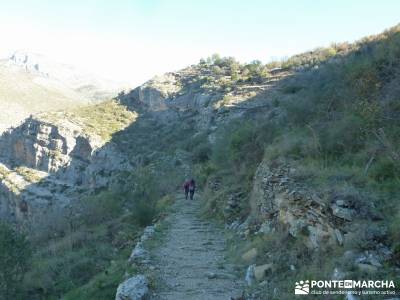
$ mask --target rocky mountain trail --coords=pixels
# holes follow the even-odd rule
[[[239,268],[229,262],[226,256],[226,245],[224,233],[224,229],[214,222],[205,220],[200,215],[201,199],[199,195],[192,201],[186,200],[181,196],[177,196],[170,213],[164,220],[154,226],[148,226],[132,252],[129,262],[138,264],[145,275],[141,274],[129,278],[120,285],[117,292],[116,299],[149,299],[159,300],[166,299],[235,299],[244,293],[244,276]]]
[[[199,215],[201,200],[200,196],[196,197],[194,201],[187,200],[178,196],[173,208],[174,212],[165,220],[168,224],[165,234],[160,245],[151,251],[151,255],[156,263],[159,277],[157,281],[161,283],[156,288],[152,295],[153,299],[229,299],[241,294],[243,285],[240,272],[231,264],[227,260],[225,256],[226,247],[223,229],[216,224],[202,219]]]

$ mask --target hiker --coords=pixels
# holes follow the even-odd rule
[[[183,186],[183,187],[185,194],[185,199],[188,200],[189,191],[190,181],[188,180],[186,180]]]
[[[196,187],[194,179],[191,179],[189,183],[189,190],[190,196],[190,200],[193,200],[194,195]]]

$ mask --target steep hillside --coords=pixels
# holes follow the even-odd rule
[[[63,109],[68,107],[88,104],[89,100],[85,99],[82,95],[77,93],[62,85],[61,83],[35,76],[18,69],[12,69],[0,64],[0,108],[2,112],[0,119],[0,128],[1,132],[10,127],[15,126],[31,114],[51,110]]]
[[[399,254],[398,234],[399,230],[398,200],[399,194],[399,128],[400,39],[399,26],[380,35],[368,38],[350,46],[350,51],[332,57],[316,65],[309,65],[279,83],[279,93],[273,99],[271,105],[284,113],[255,120],[242,121],[222,131],[212,151],[206,166],[200,165],[200,171],[207,179],[207,211],[232,224],[246,240],[238,255],[251,251],[257,253],[250,262],[258,264],[272,263],[276,271],[266,277],[268,284],[260,289],[262,294],[281,299],[291,299],[290,284],[305,278],[315,279],[322,278],[398,278]]]

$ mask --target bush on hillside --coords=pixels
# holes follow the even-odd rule
[[[129,203],[131,212],[131,216],[132,220],[141,226],[146,226],[150,224],[153,220],[157,214],[156,205],[157,200],[161,197],[161,195],[157,181],[151,170],[143,168],[142,172],[141,172],[132,178],[132,192],[130,196],[131,202]]]
[[[362,120],[354,116],[350,115],[351,116],[346,116],[335,122],[329,122],[324,125],[319,131],[319,138],[323,153],[329,156],[337,157],[341,156],[347,152],[356,152],[361,149],[364,145],[364,138],[362,134],[362,130],[363,126]]]
[[[192,159],[194,163],[204,163],[208,161],[210,159],[211,155],[211,148],[209,144],[207,143],[203,144],[201,144],[194,148],[192,152]]]
[[[384,182],[386,181],[395,179],[400,180],[400,172],[399,165],[395,162],[387,157],[383,157],[383,158],[378,159],[378,161],[373,164],[369,173],[369,176],[379,182]]]
[[[84,199],[83,204],[84,207],[82,211],[82,215],[84,219],[86,224],[94,224],[117,217],[122,214],[123,204],[123,195],[117,192],[113,191],[103,191],[96,195]]]
[[[0,224],[0,295],[4,296],[4,299],[14,299],[18,298],[18,294],[21,292],[20,285],[27,270],[29,265],[32,253],[29,243],[24,235],[19,233],[14,229],[2,222]]]

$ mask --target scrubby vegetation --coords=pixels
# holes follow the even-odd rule
[[[128,110],[122,105],[113,100],[103,103],[78,109],[71,112],[71,118],[76,119],[76,118],[83,123],[85,129],[89,134],[93,133],[99,135],[103,140],[107,141],[111,139],[112,134],[125,128],[133,122],[137,116],[135,113]]]
[[[24,177],[25,179],[26,180],[32,183],[36,183],[40,182],[43,178],[43,175],[39,173],[41,172],[36,172],[35,170],[22,166],[15,168],[15,172]]]
[[[220,141],[212,150],[211,158],[207,163],[209,167],[201,169],[203,174],[211,170],[206,176],[208,181],[224,187],[215,192],[212,185],[208,187],[207,211],[215,214],[225,220],[232,221],[238,218],[245,219],[247,215],[249,194],[256,165],[264,158],[271,164],[284,161],[299,170],[296,180],[317,192],[333,195],[344,195],[356,202],[360,210],[369,210],[375,220],[373,224],[356,224],[360,229],[353,246],[360,251],[370,249],[372,241],[371,236],[388,245],[393,252],[392,265],[400,265],[398,234],[400,230],[398,221],[400,174],[400,112],[399,108],[400,84],[400,28],[396,27],[384,33],[344,47],[337,45],[340,49],[324,49],[293,57],[280,66],[287,68],[318,65],[318,68],[305,69],[280,82],[281,96],[275,105],[284,111],[278,119],[260,120],[237,126],[230,124],[231,128],[220,134]],[[294,245],[294,241],[287,236],[287,231],[276,232],[265,240],[248,241],[248,247],[256,246],[261,254],[260,263],[268,261],[284,268],[275,272],[271,283],[278,291],[292,290],[284,284],[304,278],[330,278],[334,266],[348,271],[352,278],[363,278],[365,274],[334,258],[342,256],[345,249],[339,247],[326,250],[334,253],[313,254],[312,259],[309,253],[300,253],[305,246]],[[241,208],[226,215],[225,206],[233,196],[241,199]],[[388,267],[369,277],[383,278],[395,276]],[[290,264],[303,266],[294,273],[290,271]],[[281,248],[282,243],[287,251]]]
[[[29,266],[31,259],[31,247],[25,236],[19,233],[14,229],[1,221],[0,226],[0,295],[6,299],[17,299],[22,296],[20,285],[23,279],[25,273]]]
[[[400,34],[397,27],[377,39],[360,43],[356,49],[341,59],[340,63],[331,63],[323,65],[319,70],[305,73],[284,82],[285,87],[302,86],[303,88],[291,95],[283,105],[287,112],[287,130],[272,144],[266,148],[266,154],[272,159],[280,156],[290,158],[298,162],[305,168],[310,165],[314,180],[320,180],[326,176],[322,175],[330,170],[340,173],[339,169],[343,169],[343,173],[352,173],[352,183],[363,189],[371,189],[385,199],[392,198],[399,182],[399,152],[400,112],[398,108],[399,98],[400,66],[398,58],[400,57]]]
[[[200,59],[199,68],[207,72],[211,75],[205,78],[205,87],[211,87],[214,85],[222,87],[226,89],[235,83],[254,83],[264,81],[262,80],[272,75],[269,73],[270,69],[260,61],[256,60],[246,64],[241,64],[232,57],[220,57],[217,53],[206,59]]]
[[[207,201],[206,211],[217,213],[222,220],[228,217],[224,212],[224,207],[229,196],[233,196],[241,198],[242,206],[237,208],[237,215],[230,214],[228,221],[238,217],[243,218],[249,214],[249,204],[248,202],[252,186],[255,169],[263,158],[264,149],[267,143],[271,141],[275,133],[274,125],[268,122],[262,123],[255,121],[249,121],[245,122],[232,122],[228,127],[220,129],[217,133],[217,138],[215,143],[209,152],[206,160],[194,160],[197,178],[199,179],[203,186],[207,186],[207,182],[213,182],[220,187],[217,193],[207,189],[204,197]]]
[[[48,232],[43,231],[31,237],[31,243],[34,248],[32,263],[24,278],[23,289],[19,289],[21,300],[28,294],[31,299],[109,299],[114,297],[117,286],[122,282],[126,273],[133,274],[138,271],[135,265],[126,264],[134,244],[141,234],[143,228],[161,216],[173,201],[172,197],[157,188],[154,184],[154,178],[151,174],[143,177],[138,188],[130,190],[127,188],[139,183],[130,181],[133,177],[129,178],[126,183],[126,188],[113,188],[95,195],[84,198],[79,208],[72,208],[69,214],[57,220],[53,220]]]
[[[113,134],[125,128],[135,121],[137,117],[136,113],[129,110],[123,105],[119,104],[116,100],[108,100],[99,104],[83,106],[81,107],[58,112],[46,113],[43,115],[43,119],[57,124],[61,120],[66,119],[79,125],[87,135],[96,135],[100,137],[104,143],[111,140]]]

